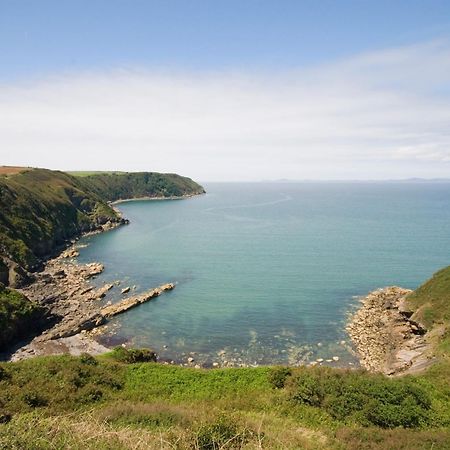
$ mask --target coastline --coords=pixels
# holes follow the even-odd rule
[[[111,350],[96,340],[97,336],[107,332],[106,315],[102,314],[102,308],[111,306],[111,302],[99,304],[111,289],[118,289],[121,280],[96,288],[88,281],[103,272],[103,265],[99,263],[81,264],[74,260],[78,255],[78,249],[82,247],[76,243],[79,238],[74,238],[68,248],[60,249],[58,256],[44,262],[44,270],[35,274],[35,281],[26,287],[18,290],[35,302],[46,307],[55,319],[55,323],[35,337],[9,353],[9,360],[19,360],[34,356],[69,353],[77,356],[83,348],[86,353],[100,354]],[[433,363],[430,348],[424,327],[410,318],[414,314],[406,309],[404,299],[412,291],[394,286],[376,290],[360,299],[361,306],[350,318],[346,329],[356,350],[361,366],[369,371],[395,375],[419,371]],[[82,233],[81,238],[114,229],[129,222],[115,205],[131,201],[143,201],[182,200],[203,194],[190,194],[185,196],[171,197],[146,197],[122,199],[110,203],[119,216],[117,222],[109,221],[97,230]],[[134,301],[146,293],[133,297],[130,291],[131,296],[122,297],[124,301]]]
[[[412,318],[413,312],[407,307],[405,298],[413,291],[395,286],[375,290],[360,299],[361,307],[351,316],[346,329],[354,345],[362,367],[371,372],[379,372],[391,376],[415,373],[420,371],[431,365],[434,361],[427,331],[424,326]]]
[[[109,202],[110,205],[114,206],[118,204],[129,202],[140,201],[154,201],[177,200],[183,200],[202,195],[206,195],[206,192],[201,192],[203,193],[188,194],[180,196],[176,196],[164,197],[158,196],[154,197],[148,196],[133,198],[129,198],[116,200],[112,202]]]
[[[45,308],[48,316],[52,318],[48,326],[41,333],[23,340],[0,354],[0,360],[16,361],[36,356],[67,354],[77,355],[84,352],[96,355],[112,350],[100,343],[94,338],[107,329],[106,318],[102,313],[102,308],[111,306],[111,302],[101,305],[99,301],[105,297],[109,291],[120,284],[120,279],[113,284],[106,284],[96,289],[89,281],[104,271],[104,266],[96,261],[85,265],[79,263],[74,259],[79,255],[77,241],[81,238],[109,231],[129,223],[128,219],[123,218],[122,212],[113,205],[124,202],[143,200],[181,200],[202,194],[190,194],[185,196],[175,197],[147,197],[132,199],[123,199],[110,203],[118,215],[118,221],[108,221],[95,230],[82,233],[53,252],[50,256],[43,260],[43,270],[33,274],[33,281],[25,287],[17,290],[39,305]],[[155,288],[148,292],[124,297],[122,302],[137,300],[161,288]],[[144,302],[154,298],[147,296]]]

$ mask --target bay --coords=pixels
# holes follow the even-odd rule
[[[182,200],[125,202],[118,205],[124,216],[130,219],[130,225],[83,239],[89,245],[81,250],[79,262],[99,261],[105,265],[105,272],[95,280],[97,284],[120,280],[122,285],[113,289],[105,300],[115,302],[121,298],[120,289],[126,286],[136,286],[137,293],[167,282],[177,282],[176,289],[113,320],[114,337],[104,335],[104,340],[154,348],[163,360],[184,362],[192,355],[197,363],[207,364],[228,361],[235,365],[286,364],[301,364],[321,358],[339,357],[339,361],[328,364],[345,366],[357,364],[345,331],[347,316],[357,305],[356,298],[376,288],[391,285],[414,288],[450,262],[450,182],[301,182],[295,183],[206,183],[207,195]]]

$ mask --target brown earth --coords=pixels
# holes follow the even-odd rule
[[[30,169],[31,168],[25,167],[5,166],[0,166],[0,175],[12,175],[20,173]]]

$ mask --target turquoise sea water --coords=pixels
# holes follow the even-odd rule
[[[118,301],[121,287],[136,285],[136,293],[167,282],[177,282],[176,289],[113,320],[115,337],[105,335],[104,339],[110,343],[124,340],[132,345],[153,347],[163,359],[185,362],[193,351],[196,362],[209,364],[226,360],[238,364],[300,363],[339,355],[338,365],[355,364],[344,329],[347,315],[357,304],[356,297],[376,288],[392,284],[415,288],[439,268],[450,264],[450,183],[213,183],[205,185],[208,195],[177,201],[136,201],[119,204],[120,209],[132,224],[82,240],[89,245],[81,250],[79,262],[100,261],[105,265],[105,272],[95,282],[99,284],[121,279],[121,286],[113,289],[105,300]]]

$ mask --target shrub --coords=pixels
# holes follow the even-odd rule
[[[313,369],[301,368],[289,381],[288,386],[291,399],[300,403],[323,408],[334,418],[341,421],[351,421],[359,423],[365,426],[373,424],[383,428],[402,427],[406,428],[417,427],[427,423],[431,402],[426,392],[420,387],[407,378],[397,379],[389,379],[380,375],[371,375],[361,372],[339,371],[322,368]]]
[[[80,357],[80,362],[83,364],[94,366],[96,366],[98,365],[98,361],[91,355],[87,353],[83,353]]]
[[[48,402],[45,398],[36,392],[31,391],[23,394],[22,398],[25,403],[29,406],[33,408],[47,406]]]
[[[4,408],[4,404],[0,399],[0,424],[4,424],[9,422],[10,421],[12,417]]]
[[[103,395],[103,391],[99,389],[94,386],[89,386],[78,397],[79,403],[84,404],[94,403],[97,402],[102,399]]]
[[[229,418],[222,416],[214,422],[202,425],[196,432],[196,448],[203,450],[215,450],[227,448],[235,448],[239,449],[253,437],[254,433],[247,429],[240,429],[238,425]]]
[[[121,347],[115,347],[112,353],[112,357],[117,361],[129,364],[135,363],[150,362],[156,362],[157,356],[155,352],[149,349],[128,349]]]
[[[280,389],[284,387],[287,379],[292,373],[292,369],[288,367],[276,367],[271,369],[268,376],[269,378],[269,382],[271,386],[277,389]]]
[[[6,369],[0,366],[0,382],[4,380],[7,380],[10,376]]]
[[[306,372],[301,376],[296,378],[296,389],[294,394],[293,399],[301,403],[307,404],[311,406],[321,406],[323,402],[325,396],[324,387],[324,383],[321,383],[319,378],[314,373],[310,373]]]

